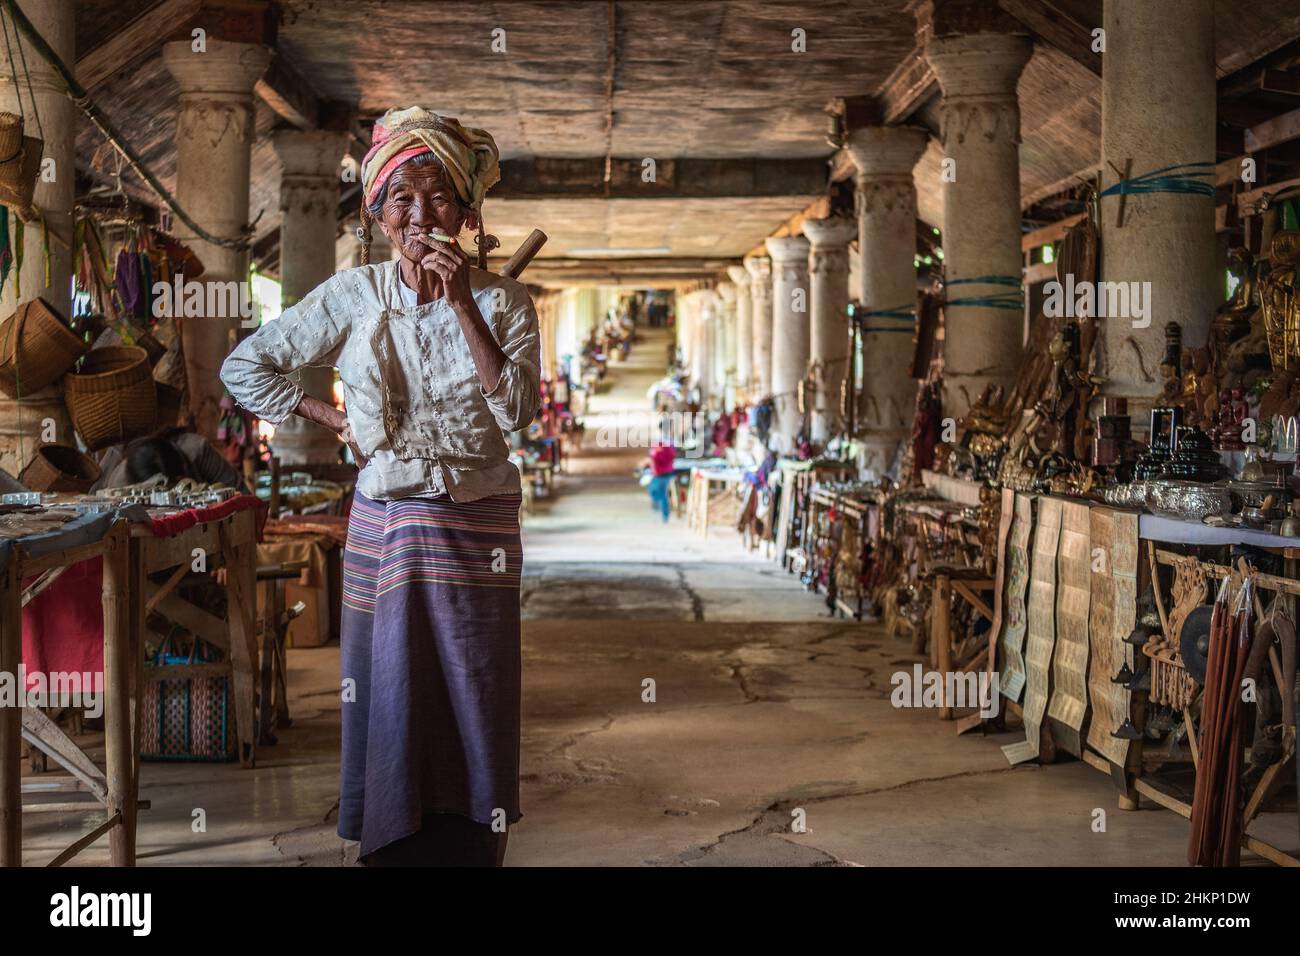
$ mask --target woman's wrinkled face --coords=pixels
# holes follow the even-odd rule
[[[419,234],[434,231],[457,237],[463,227],[476,228],[477,218],[462,206],[444,169],[438,164],[415,166],[407,163],[393,172],[388,181],[387,194],[381,212],[381,224],[386,235],[400,250],[402,257],[417,263],[428,254],[428,247],[415,238]]]

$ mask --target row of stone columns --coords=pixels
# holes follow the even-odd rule
[[[208,39],[205,50],[195,51],[188,40],[165,44],[163,60],[180,87],[180,110],[176,134],[178,203],[208,232],[222,238],[239,238],[248,222],[251,148],[253,144],[254,86],[269,64],[270,52],[258,45]],[[294,304],[333,273],[341,161],[348,141],[343,132],[278,130],[271,141],[282,166],[280,196],[281,221],[280,248],[282,306]],[[199,432],[215,438],[224,389],[218,369],[234,344],[239,316],[209,316],[182,324],[190,403]],[[326,430],[294,416],[279,427],[272,446],[286,464],[337,462],[338,439]],[[184,224],[176,222],[177,236],[191,246],[205,266],[203,281],[248,281],[248,251],[210,242],[186,233]],[[297,374],[308,394],[326,401],[332,400],[333,370],[312,368]]]

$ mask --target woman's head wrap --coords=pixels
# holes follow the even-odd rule
[[[431,153],[443,163],[460,200],[476,211],[480,210],[486,191],[500,180],[499,151],[493,137],[483,130],[462,126],[457,119],[441,116],[419,106],[390,110],[375,123],[371,147],[362,161],[361,170],[365,206],[373,203],[391,174],[406,161],[416,156]]]

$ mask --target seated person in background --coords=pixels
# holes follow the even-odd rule
[[[159,473],[165,475],[169,486],[184,478],[190,478],[202,484],[219,484],[247,493],[247,488],[241,476],[203,436],[185,428],[170,428],[109,450],[101,464],[102,476],[93,489],[117,488],[142,482]]]

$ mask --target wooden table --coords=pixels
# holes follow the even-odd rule
[[[1294,771],[1296,756],[1296,740],[1293,728],[1283,728],[1282,752],[1280,758],[1265,770],[1260,780],[1243,805],[1242,847],[1283,867],[1300,867],[1300,859],[1283,849],[1247,831],[1269,801],[1282,787],[1286,776]],[[1142,759],[1142,739],[1132,745],[1138,751],[1129,778],[1131,789],[1128,800],[1121,801],[1121,809],[1137,809],[1137,794],[1143,795],[1157,804],[1190,820],[1192,811],[1191,804],[1160,786],[1155,778],[1146,774]],[[1254,575],[1257,589],[1288,594],[1293,598],[1300,596],[1300,580],[1296,579],[1291,549],[1273,549],[1287,559],[1288,576],[1281,577],[1260,573]],[[1148,540],[1147,552],[1153,571],[1157,564],[1173,565],[1181,556]],[[1211,598],[1217,590],[1218,583],[1236,572],[1224,565],[1200,560],[1211,582]],[[1185,709],[1183,714],[1188,743],[1194,765],[1199,769],[1200,758],[1197,727]],[[1277,648],[1269,649],[1269,662],[1280,693],[1291,693],[1291,688],[1285,688]],[[1112,766],[1102,758],[1088,761],[1102,771],[1110,772]],[[1164,608],[1168,605],[1160,604],[1162,623],[1165,623]]]
[[[112,866],[134,866],[137,812],[149,805],[138,800],[141,701],[146,682],[218,672],[231,676],[238,753],[243,766],[253,767],[257,737],[256,688],[258,661],[255,583],[256,567],[256,512],[247,509],[191,527],[171,537],[157,537],[146,524],[117,519],[98,541],[37,556],[24,553],[20,542],[15,545],[0,584],[0,672],[17,674],[22,661],[22,607],[66,567],[98,556],[103,558],[105,768],[101,771],[63,729],[37,708],[0,707],[0,866],[22,865],[22,812],[84,812],[94,804],[83,802],[22,804],[22,792],[89,792],[105,807],[105,821],[65,848],[49,865],[61,865],[108,833]],[[144,668],[144,634],[149,613],[159,613],[228,652],[226,662]],[[227,567],[228,623],[181,599],[173,589],[198,568]],[[20,740],[24,738],[69,771],[71,779],[55,782],[21,781]],[[163,585],[150,583],[148,575],[171,570]],[[35,580],[24,590],[22,580],[35,576]]]
[[[90,792],[105,809],[105,821],[66,847],[50,865],[59,866],[107,833],[110,841],[110,860],[113,866],[134,865],[137,803],[137,761],[133,753],[132,698],[138,692],[143,653],[137,628],[133,628],[130,583],[132,572],[131,551],[126,522],[118,520],[99,541],[38,556],[24,555],[21,544],[15,544],[0,587],[0,671],[17,676],[22,660],[22,607],[24,603],[23,578],[38,576],[28,592],[74,563],[101,556],[103,560],[104,679],[105,768],[102,772],[59,726],[35,708],[0,707],[0,866],[22,865],[22,816],[25,809],[21,801],[20,738],[25,737],[70,771],[75,781],[60,789]],[[28,812],[84,811],[91,803],[31,805]]]
[[[141,586],[133,589],[132,613],[138,615],[141,632],[150,612],[156,612],[226,652],[226,660],[217,663],[149,667],[146,675],[149,682],[188,676],[228,675],[231,679],[238,755],[244,767],[254,767],[257,741],[256,692],[259,664],[256,588],[256,512],[246,508],[214,521],[200,523],[171,537],[157,537],[144,525],[131,525],[131,536]],[[173,593],[179,584],[201,568],[209,572],[220,567],[227,568],[228,621],[217,617]],[[172,572],[162,585],[154,585],[147,577],[163,570]]]
[[[709,526],[720,524],[735,524],[738,519],[739,502],[736,491],[744,479],[743,470],[736,468],[691,468],[687,498],[687,527],[707,539]]]

